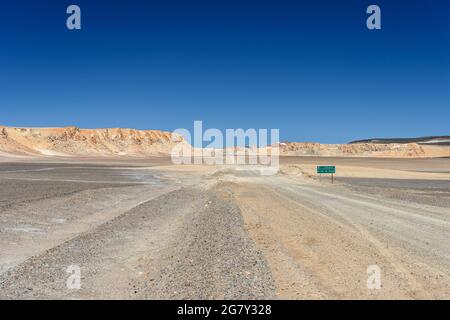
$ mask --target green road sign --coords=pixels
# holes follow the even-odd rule
[[[324,173],[327,174],[335,174],[336,172],[336,167],[334,166],[317,166],[317,173],[320,174]]]

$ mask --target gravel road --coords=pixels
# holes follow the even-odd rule
[[[95,226],[57,244],[57,236],[53,242],[54,246],[42,251],[43,247],[33,247],[37,253],[0,275],[0,299],[46,299],[50,298],[77,299],[103,298],[148,299],[174,298],[199,299],[254,299],[275,297],[275,288],[268,264],[245,230],[240,210],[223,190],[209,189],[205,190],[191,187],[173,190],[112,216],[106,221],[101,221]],[[69,290],[65,284],[69,276],[65,269],[73,264],[81,268],[81,290]],[[24,239],[18,238],[22,244],[30,244]],[[4,243],[13,238],[4,236]],[[105,195],[95,194],[97,200]]]
[[[106,166],[87,164],[0,164],[0,299],[275,299],[450,299],[450,208],[449,185],[447,180],[377,179],[350,178],[338,180],[336,184],[302,175],[257,176],[256,171],[201,167],[155,167],[142,162],[140,166],[113,164]],[[372,266],[379,267],[381,272],[381,288],[374,290],[367,286],[368,270]],[[67,288],[67,281],[72,275],[66,271],[69,266],[81,269],[81,289]],[[389,166],[398,166],[400,162],[390,161]],[[371,159],[371,165],[382,165]],[[432,166],[431,160],[423,165]]]
[[[235,196],[242,211],[250,233],[269,261],[281,297],[351,299],[365,298],[370,299],[441,299],[450,297],[450,217],[446,197],[436,193],[427,205],[422,200],[412,201],[387,196],[391,189],[387,188],[381,193],[374,187],[371,193],[367,186],[362,193],[357,187],[300,179],[292,180],[281,177],[261,178],[241,182],[235,178]],[[367,267],[377,265],[382,273],[382,288],[378,290],[367,290]],[[409,182],[404,180],[406,187]],[[410,193],[411,199],[415,193]],[[294,269],[298,271],[287,272]]]

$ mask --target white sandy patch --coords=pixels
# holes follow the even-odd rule
[[[68,154],[59,152],[51,150],[40,148],[36,148],[34,149],[43,155],[52,156],[71,156]]]

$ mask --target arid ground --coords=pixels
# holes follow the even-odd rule
[[[262,176],[252,167],[172,165],[169,158],[122,158],[117,160],[52,158],[35,160],[1,159],[0,164],[0,298],[5,299],[115,299],[181,299],[261,299],[435,299],[450,298],[450,158],[412,159],[295,157],[282,157],[280,173],[274,176]],[[68,268],[71,264],[81,268],[81,289],[67,288]],[[381,270],[381,289],[368,289],[368,267],[376,265]],[[329,176],[316,176],[315,166],[324,164],[337,165],[336,183],[331,184]]]

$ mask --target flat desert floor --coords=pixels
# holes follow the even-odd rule
[[[450,159],[398,159],[282,157],[279,175],[261,176],[253,167],[173,165],[168,158],[106,160],[94,159],[0,160],[0,299],[301,299],[450,299]],[[336,165],[336,183],[331,184],[329,176],[316,176],[315,166]],[[78,266],[81,272],[81,287],[77,289],[66,285],[72,276],[70,266]],[[368,287],[374,268],[380,271],[380,288]]]

